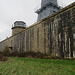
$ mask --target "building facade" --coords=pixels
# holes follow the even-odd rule
[[[69,57],[69,58],[71,57],[75,58],[75,2],[66,7],[53,14],[50,16],[49,16],[42,20],[37,22],[31,26],[27,28],[26,29],[26,24],[23,22],[16,22],[14,23],[14,27],[12,29],[12,36],[0,42],[0,51],[2,52],[7,45],[10,49],[11,47],[11,51],[13,52],[17,52],[16,51],[21,53],[26,52],[40,52],[44,54],[52,55],[66,58]],[[21,31],[20,28],[23,28]]]

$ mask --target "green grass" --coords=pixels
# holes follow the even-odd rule
[[[75,75],[75,60],[56,60],[42,59],[35,59],[21,58],[16,58],[12,57],[10,58],[9,59],[9,60],[5,62],[0,62],[0,75]]]

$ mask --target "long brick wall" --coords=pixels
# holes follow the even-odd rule
[[[10,51],[26,52],[32,51],[35,52],[40,52],[46,54],[57,56],[62,57],[74,57],[75,59],[75,3],[73,3],[68,6],[60,10],[54,14],[42,20],[27,28],[23,31],[13,36],[9,37],[9,38],[4,40],[1,42],[0,43],[0,51],[4,51],[2,50],[6,47],[4,46],[12,47],[12,50]]]

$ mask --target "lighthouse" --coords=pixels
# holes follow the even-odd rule
[[[36,12],[38,15],[37,21],[41,20],[54,13],[58,11],[60,8],[58,5],[57,0],[42,0],[41,3],[41,8],[39,10],[38,8]]]
[[[16,21],[15,23],[14,21],[14,26],[12,28],[12,36],[13,36],[21,32],[26,29],[26,23],[22,21]]]

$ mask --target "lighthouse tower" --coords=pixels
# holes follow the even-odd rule
[[[37,21],[41,20],[54,13],[58,11],[60,8],[57,3],[57,0],[42,0],[41,4],[41,8],[39,10],[38,8],[36,12],[38,15]]]
[[[26,29],[26,23],[22,21],[16,21],[15,23],[14,21],[14,26],[12,28],[12,36],[17,34],[21,32]]]

